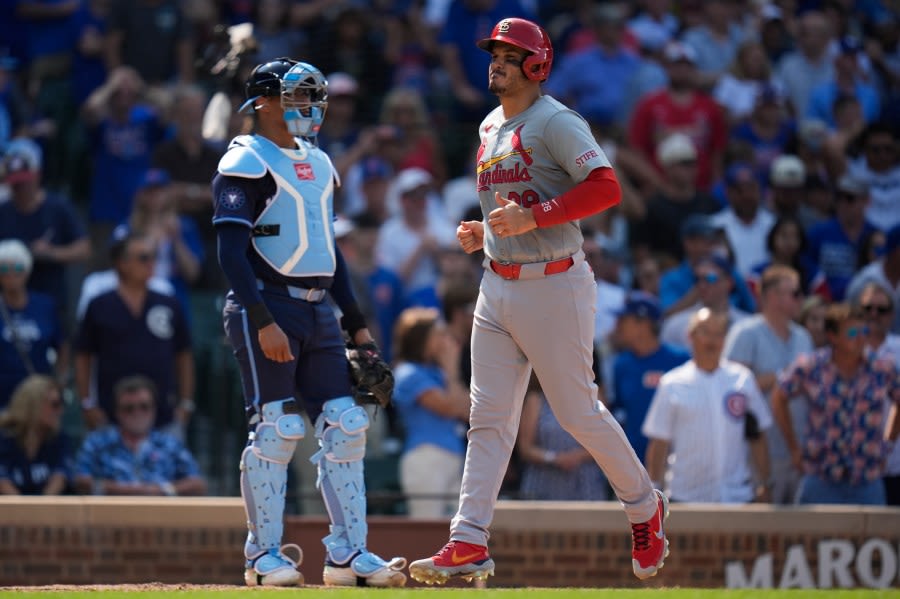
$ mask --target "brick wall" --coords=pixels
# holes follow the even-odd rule
[[[888,584],[900,587],[900,510],[883,508],[771,508],[764,506],[725,507],[689,505],[674,505],[668,528],[673,551],[659,577],[642,583],[631,575],[629,529],[621,508],[615,503],[558,503],[500,502],[495,519],[490,549],[498,567],[490,586],[572,586],[595,587],[683,586],[724,587],[728,563],[738,580],[751,577],[756,559],[767,554],[755,573],[773,585],[823,584],[837,586],[849,574],[854,584],[884,584],[886,573],[894,572]],[[0,498],[0,585],[19,585],[145,582],[242,584],[242,546],[245,535],[243,506],[237,498],[42,498]],[[370,518],[369,547],[385,557],[401,555],[414,559],[431,554],[447,540],[447,521],[382,516]],[[327,532],[327,521],[320,517],[288,517],[284,539],[301,544],[305,553],[303,571],[308,583],[320,583],[324,551],[319,541]],[[819,551],[838,555],[827,563],[819,564]]]

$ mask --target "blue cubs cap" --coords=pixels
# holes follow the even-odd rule
[[[659,322],[662,317],[662,312],[660,304],[657,298],[653,295],[649,293],[641,291],[632,291],[627,297],[624,306],[615,313],[617,317],[628,316],[632,316],[649,320],[655,322]]]
[[[700,258],[695,264],[695,268],[702,265],[711,265],[728,275],[732,274],[733,268],[731,262],[726,258],[719,254],[715,253],[711,253]]]
[[[755,172],[752,166],[745,162],[737,162],[729,166],[726,171],[724,179],[727,186],[731,187],[754,180],[756,176]]]
[[[840,54],[856,54],[862,51],[863,47],[859,39],[853,36],[845,36],[840,39],[839,44]]]
[[[685,219],[681,226],[680,233],[682,238],[696,238],[700,237],[709,238],[714,238],[717,234],[719,230],[712,222],[708,216],[701,214],[692,214]]]
[[[361,164],[361,178],[363,183],[375,180],[389,180],[392,176],[392,170],[390,164],[378,157],[368,157]]]
[[[172,181],[167,171],[159,168],[152,168],[147,170],[142,179],[139,189],[169,185],[168,184]]]

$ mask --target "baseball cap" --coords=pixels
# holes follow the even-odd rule
[[[727,186],[732,187],[741,183],[745,183],[755,178],[754,168],[750,164],[743,162],[737,162],[728,167],[725,174],[725,182]]]
[[[773,186],[788,188],[801,188],[805,186],[806,178],[806,170],[802,161],[796,155],[781,155],[773,161],[770,170],[770,181]]]
[[[392,173],[390,165],[384,160],[378,157],[371,156],[363,160],[361,164],[361,178],[363,184],[374,180],[386,180],[390,178]]]
[[[885,238],[884,253],[887,254],[892,252],[900,246],[900,224],[893,227],[886,232]]]
[[[713,223],[709,217],[703,214],[692,214],[685,219],[681,226],[680,232],[682,238],[696,238],[700,237],[709,238],[714,238],[718,233],[719,229]]]
[[[819,119],[809,118],[801,121],[798,127],[798,136],[802,142],[811,148],[816,149],[821,148],[828,134],[829,130],[827,123]]]
[[[39,145],[31,139],[22,137],[13,139],[7,146],[2,163],[5,182],[11,184],[39,179],[42,162],[42,151]]]
[[[851,54],[855,55],[863,50],[863,46],[857,38],[853,36],[845,36],[840,39],[838,45],[840,54],[845,54],[843,55]]]
[[[629,293],[622,308],[614,312],[616,317],[628,316],[632,316],[649,320],[655,322],[659,322],[662,317],[662,312],[660,304],[656,297],[649,293],[641,291],[634,291]]]
[[[334,72],[326,77],[327,83],[327,88],[329,96],[351,96],[357,94],[359,87],[357,80],[350,74],[343,72]]]
[[[692,47],[677,41],[671,41],[666,46],[663,53],[665,60],[669,62],[686,61],[696,65],[696,53]]]
[[[727,275],[732,274],[732,265],[726,257],[716,253],[710,253],[700,258],[695,264],[695,268],[702,265],[711,265]]]
[[[412,167],[402,170],[396,177],[394,183],[395,190],[400,195],[408,193],[420,187],[431,185],[432,179],[432,175],[423,169],[416,167]]]
[[[846,173],[839,178],[836,187],[836,191],[854,195],[862,195],[868,193],[868,187],[865,182],[848,173]]]
[[[666,166],[684,161],[697,159],[697,152],[694,144],[690,137],[683,133],[673,133],[664,139],[659,145],[656,152],[657,161],[661,164]]]
[[[591,13],[592,19],[595,24],[613,24],[623,22],[626,16],[623,10],[619,5],[602,3],[595,5]]]
[[[152,168],[147,170],[142,178],[139,188],[141,190],[146,188],[164,186],[171,183],[171,178],[166,170],[158,168]]]

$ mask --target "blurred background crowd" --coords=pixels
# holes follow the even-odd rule
[[[582,221],[586,254],[597,280],[595,371],[602,395],[652,474],[676,501],[795,501],[801,475],[821,475],[856,503],[854,489],[884,478],[885,501],[900,504],[900,452],[879,441],[888,404],[900,400],[896,373],[900,358],[900,5],[892,0],[262,0],[7,0],[0,3],[0,493],[238,494],[236,462],[246,435],[239,381],[220,324],[226,283],[217,266],[210,181],[228,141],[247,124],[234,112],[243,101],[243,82],[253,66],[284,55],[312,63],[327,75],[330,101],[319,140],[340,174],[335,232],[372,330],[398,375],[395,407],[375,416],[365,468],[372,511],[442,516],[452,513],[465,446],[469,367],[468,341],[481,270],[480,257],[461,253],[453,235],[460,219],[481,218],[474,177],[478,122],[497,104],[485,85],[489,56],[475,46],[501,17],[522,16],[543,24],[554,42],[554,67],[544,90],[584,116],[609,157],[624,190],[618,207]],[[519,442],[502,494],[511,498],[604,499],[611,495],[599,469],[555,422],[535,380],[526,399]],[[679,411],[672,368],[723,358],[749,368],[765,413],[748,419],[745,438],[710,433],[708,415]],[[291,490],[298,512],[321,512],[312,466],[294,459]],[[743,419],[758,401],[726,401],[728,413]],[[742,463],[740,481],[722,472],[721,453]],[[712,481],[685,483],[685,473],[711,473]],[[689,442],[704,430],[713,446]],[[696,318],[703,307],[725,319]]]

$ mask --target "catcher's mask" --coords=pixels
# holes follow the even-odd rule
[[[477,42],[477,47],[491,53],[495,41],[504,42],[525,50],[529,53],[521,66],[526,79],[537,81],[545,81],[549,76],[553,59],[553,50],[550,38],[546,31],[534,22],[520,18],[507,18],[498,22],[494,27],[489,38],[483,39]]]
[[[321,71],[309,64],[300,62],[294,65],[284,76],[282,80],[281,103],[288,129],[293,135],[303,137],[316,137],[323,122],[328,103],[327,82]]]

